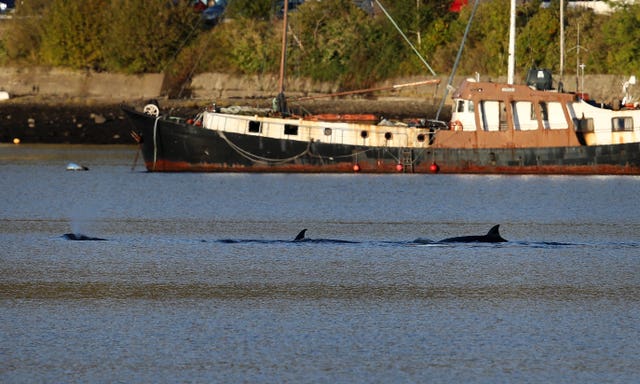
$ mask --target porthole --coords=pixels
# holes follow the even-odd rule
[[[296,125],[285,124],[284,130],[284,134],[287,135],[298,135],[298,126]]]
[[[363,131],[365,130],[361,131],[361,134],[360,134],[363,139],[369,138],[368,137],[368,131]]]
[[[249,132],[254,133],[261,133],[262,129],[262,125],[260,121],[249,121],[249,124],[248,128]]]
[[[424,142],[425,140],[425,135],[423,134],[419,134],[417,137],[418,142]]]
[[[324,134],[325,136],[329,136],[332,135],[332,129],[330,128],[324,128]]]
[[[386,132],[384,136],[385,138],[385,140],[391,140],[393,138],[393,134],[390,132]]]

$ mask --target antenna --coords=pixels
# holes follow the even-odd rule
[[[584,88],[584,69],[586,65],[580,62],[580,49],[588,51],[589,50],[580,45],[580,25],[578,22],[577,27],[577,45],[569,50],[576,49],[576,93],[580,95],[581,94],[580,85],[580,71],[582,68],[582,88]],[[584,89],[581,90],[584,92]]]

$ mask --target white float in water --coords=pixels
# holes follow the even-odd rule
[[[66,168],[66,170],[71,171],[86,171],[90,168],[83,166],[79,165],[75,163],[69,163]]]

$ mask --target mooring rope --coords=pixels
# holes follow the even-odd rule
[[[307,147],[304,151],[297,155],[288,158],[282,159],[275,159],[259,156],[241,148],[232,142],[226,136],[223,131],[216,131],[221,138],[233,149],[239,154],[243,157],[251,161],[259,163],[268,165],[273,164],[282,164],[293,161],[309,153],[311,141],[308,142]]]
[[[153,133],[154,154],[153,161],[153,165],[152,170],[155,171],[157,159],[157,128],[158,122],[161,117],[162,116],[158,115],[155,120],[154,124]]]
[[[315,157],[315,158],[331,160],[343,158],[356,157],[361,154],[363,154],[375,150],[372,148],[364,150],[353,153],[343,155],[329,156],[318,155],[318,154],[309,153],[309,155]]]

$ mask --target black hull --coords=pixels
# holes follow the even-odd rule
[[[640,143],[593,146],[531,148],[462,149],[442,148],[412,149],[392,147],[375,147],[295,141],[232,133],[222,133],[176,120],[160,119],[123,107],[140,138],[141,149],[147,170],[155,172],[301,172],[325,173],[348,172],[395,173],[402,172],[425,173],[441,172],[448,173],[527,174],[640,174]]]

